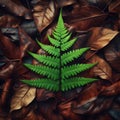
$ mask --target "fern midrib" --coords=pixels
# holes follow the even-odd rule
[[[61,35],[61,31],[60,34],[60,49],[59,47],[60,51],[60,57],[59,55],[60,63],[60,69],[59,67],[60,72],[59,75],[60,73],[59,78],[60,78],[59,83],[59,90],[61,90],[62,86],[62,60],[61,55],[62,57],[61,53],[62,55],[62,47],[61,49],[62,45],[62,44],[61,40],[62,42],[61,38],[62,40]]]

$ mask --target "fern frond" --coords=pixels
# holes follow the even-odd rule
[[[84,54],[85,52],[89,50],[89,48],[80,48],[82,49],[73,50],[65,53],[61,56],[62,60],[61,62],[62,66],[63,66],[77,58]]]
[[[48,37],[48,38],[51,44],[55,46],[56,47],[60,47],[60,42],[55,39],[54,39],[49,36]]]
[[[62,83],[62,91],[66,91],[73,88],[83,86],[92,82],[96,81],[97,79],[92,78],[78,77],[73,77],[75,78],[70,78],[66,80],[63,80]]]
[[[57,68],[55,67],[59,68],[59,64],[60,60],[58,58],[49,56],[42,55],[33,53],[29,51],[28,53],[39,62],[40,62],[51,67]]]
[[[51,68],[46,66],[34,65],[28,64],[24,64],[24,66],[25,66],[36,73],[39,74],[46,76],[49,78],[53,79],[54,80],[60,79],[59,78],[59,70],[57,69]],[[53,73],[54,73],[54,74],[53,75]]]
[[[43,64],[38,65],[24,64],[27,68],[38,74],[43,76],[44,77],[39,79],[33,80],[22,80],[22,82],[35,87],[49,89],[47,90],[58,91],[66,91],[73,88],[77,87],[82,86],[91,82],[95,81],[96,79],[80,77],[75,77],[77,74],[87,70],[95,66],[97,64],[77,64],[79,63],[74,64],[73,60],[77,59],[77,58],[82,56],[89,48],[83,48],[74,50],[70,50],[70,49],[73,45],[76,42],[77,38],[71,39],[72,34],[68,31],[64,24],[64,22],[62,16],[62,12],[61,10],[59,17],[58,22],[56,27],[52,33],[53,36],[52,37],[48,36],[48,39],[52,45],[46,45],[38,41],[37,42],[40,47],[49,54],[48,56],[44,55],[40,55],[35,53],[29,52],[28,53],[39,62]],[[71,61],[71,66],[70,64]]]
[[[28,80],[21,80],[22,82],[31,86],[39,88],[43,88],[53,91],[58,91],[59,90],[58,85],[58,81],[51,81],[51,79],[40,78],[42,79]],[[49,84],[48,85],[48,83],[49,83]]]
[[[62,69],[62,77],[63,79],[68,78],[72,76],[74,76],[81,72],[83,72],[91,68],[97,64],[74,64],[76,65],[67,66],[63,68]]]
[[[77,39],[78,38],[74,38],[74,39],[67,42],[61,45],[61,51],[65,51],[69,49],[75,42]]]
[[[37,42],[43,50],[44,50],[50,54],[54,55],[55,56],[60,56],[60,49],[54,47],[49,45],[45,45],[41,43],[38,41]]]

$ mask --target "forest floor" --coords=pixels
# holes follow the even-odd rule
[[[120,27],[120,0],[0,0],[0,120],[120,120],[120,33],[119,35]],[[26,79],[31,79],[38,76],[26,68],[23,64],[26,63],[38,64],[38,62],[31,58],[28,54],[28,50],[36,53],[43,54],[47,54],[41,49],[40,49],[36,42],[36,39],[40,41],[45,44],[50,44],[47,37],[49,35],[51,35],[52,31],[55,28],[61,7],[62,9],[63,17],[65,25],[72,34],[72,38],[77,37],[78,39],[76,43],[74,44],[73,49],[76,49],[84,47],[88,47],[91,49],[86,53],[85,53],[82,59],[82,62],[91,63],[99,63],[94,67],[88,71],[81,74],[90,77],[96,77],[98,80],[95,82],[64,92],[54,92],[41,88],[31,87],[23,83],[19,80]]]

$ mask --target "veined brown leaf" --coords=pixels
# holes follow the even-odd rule
[[[76,1],[74,0],[56,0],[59,7],[62,7],[70,5],[75,4]]]
[[[106,47],[104,51],[105,51],[105,56],[106,60],[110,63],[111,67],[118,72],[120,72],[120,54],[119,43],[118,41],[115,45],[113,44],[110,45]],[[119,42],[119,39],[118,40]]]
[[[96,55],[93,56],[92,55],[92,52],[90,52],[86,54],[86,58],[88,56],[92,56],[90,59],[89,58],[89,62],[93,63],[97,62],[98,63],[95,67],[91,69],[91,73],[95,75],[96,76],[98,76],[102,79],[110,80],[112,76],[112,70],[108,63],[103,59]]]
[[[13,97],[12,96],[11,107],[10,105],[11,109],[11,112],[15,110],[21,109],[21,108],[30,104],[33,100],[35,98],[36,88],[33,88],[23,84],[21,84],[19,88],[18,87],[18,91],[17,89],[16,91]]]
[[[34,11],[33,15],[37,28],[39,32],[43,32],[41,31],[46,28],[52,21],[55,14],[55,6],[54,1],[49,0],[51,1],[46,0],[42,1],[43,0],[39,0],[41,1],[35,5],[33,9]]]
[[[90,38],[88,42],[88,46],[92,47],[91,48],[91,50],[97,50],[101,49],[107,45],[108,43],[109,45],[109,43],[118,33],[118,31],[116,31],[106,28],[99,27],[95,27],[90,30],[91,34]]]
[[[120,14],[120,1],[118,0],[113,1],[110,5],[109,8],[110,13],[111,12],[118,13]]]

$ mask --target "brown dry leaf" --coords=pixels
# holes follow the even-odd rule
[[[101,84],[97,83],[94,83],[84,89],[83,90],[79,95],[79,96],[72,106],[72,111],[75,113],[83,114],[89,111],[90,111],[93,106],[93,102],[97,99],[100,93],[101,89]]]
[[[71,108],[72,104],[72,101],[68,102],[62,103],[58,106],[60,111],[60,112],[64,117],[65,119],[70,120],[81,120],[80,116],[76,115],[78,114],[73,113]]]
[[[18,32],[20,40],[20,48],[21,54],[20,58],[23,58],[24,57],[27,50],[34,51],[32,50],[38,48],[35,46],[37,46],[35,42],[33,41],[29,35],[27,35],[27,34],[23,29],[19,27]]]
[[[12,0],[0,0],[0,5],[4,6],[6,9],[7,10],[12,13],[18,16],[22,16],[26,18],[24,19],[31,19],[32,18],[29,10],[22,5],[19,0],[14,1]],[[18,3],[19,3],[19,4],[18,5]]]
[[[81,6],[77,4],[73,6],[73,10],[66,12],[64,15],[65,22],[69,24],[71,27],[75,28],[75,30],[79,31],[83,31],[87,30],[92,27],[98,26],[102,26],[101,25],[104,21],[107,16],[107,14],[106,14],[96,7],[88,5],[82,6]]]
[[[118,95],[120,94],[120,88],[119,90],[120,86],[120,81],[117,82],[107,87],[105,87],[103,86],[102,90],[101,95],[109,96],[113,96]]]
[[[36,92],[36,88],[33,88],[23,84],[21,84],[18,89],[17,91],[16,89],[16,91],[13,97],[12,96],[11,107],[11,112],[15,110],[21,109],[21,108],[26,106],[30,104],[33,100],[35,97]]]
[[[0,19],[0,27],[18,27],[18,26],[20,22],[18,19],[10,15],[3,15],[5,16],[1,16]]]
[[[108,45],[111,40],[118,34],[118,31],[116,31],[106,28],[99,27],[95,27],[90,30],[91,35],[88,42],[88,46],[92,49],[90,50],[97,50],[101,49],[107,45]]]
[[[20,54],[19,47],[18,47],[13,43],[11,42],[9,38],[5,36],[0,32],[0,47],[4,54],[8,59],[19,59],[20,58]],[[14,50],[14,55],[13,53]],[[9,47],[8,48],[8,46],[9,46]]]
[[[37,89],[36,93],[36,97],[37,101],[45,101],[51,98],[54,98],[55,96],[53,92],[45,90],[46,89]]]
[[[107,61],[110,63],[111,67],[115,70],[117,71],[120,72],[120,51],[118,47],[119,47],[119,43],[115,45],[112,44],[112,45],[110,45],[105,48],[105,57]],[[117,47],[118,46],[118,47]]]
[[[112,2],[109,6],[109,11],[112,12],[120,14],[120,0],[116,0]]]
[[[37,28],[39,32],[43,32],[41,31],[46,28],[52,21],[55,14],[55,5],[54,1],[50,0],[51,1],[47,0],[43,0],[45,1],[40,0],[40,2],[36,4],[33,8],[34,12],[33,15]]]
[[[23,120],[45,120],[39,113],[38,115],[36,114],[35,113],[32,109],[26,116]]]
[[[2,68],[1,66],[0,73],[0,78],[3,79],[9,78],[12,73],[14,68],[15,68],[16,63],[14,62],[10,63],[12,62],[10,62],[6,63]]]
[[[74,4],[76,1],[77,0],[57,0],[57,3],[59,7],[62,7]]]
[[[112,74],[112,70],[108,63],[103,59],[96,55],[93,56],[92,55],[94,54],[92,52],[88,52],[86,55],[86,60],[87,58],[87,57],[92,56],[88,61],[91,63],[98,63],[96,66],[91,69],[91,74],[94,74],[94,76],[98,76],[102,79],[111,80]]]

